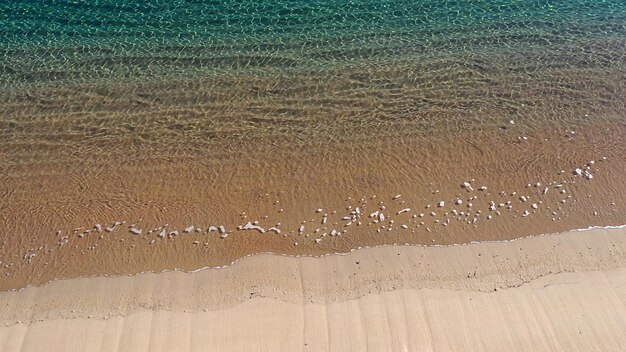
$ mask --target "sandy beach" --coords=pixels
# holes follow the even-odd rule
[[[50,149],[38,154],[35,145],[10,139],[0,143],[0,347],[5,351],[121,350],[312,351],[621,351],[626,343],[626,229],[625,123],[622,116],[614,113],[601,122],[489,119],[453,133],[443,127],[429,135],[421,129],[377,133],[376,127],[353,134],[332,133],[306,141],[288,139],[262,139],[230,144],[207,144],[205,150],[187,149],[194,141],[169,140],[160,148],[124,155],[124,143],[85,154],[60,137]],[[19,130],[36,139],[56,124],[54,117]],[[347,138],[326,145],[328,135]],[[101,115],[109,126],[115,114]],[[21,124],[31,115],[17,114]]]
[[[71,350],[111,351],[116,350],[213,350],[246,351],[256,350],[313,351],[363,350],[376,351],[400,350],[493,351],[620,351],[626,342],[626,231],[622,228],[588,230],[520,239],[515,241],[440,247],[394,246],[361,249],[344,256],[333,255],[318,258],[259,255],[245,258],[225,269],[207,269],[192,273],[174,272],[105,278],[99,277],[62,280],[18,291],[2,293],[0,344],[4,351]]]
[[[602,351],[626,351],[626,83],[626,2],[578,0],[556,2],[409,0],[358,0],[136,1],[21,1],[0,2],[0,255],[0,351],[13,351]]]

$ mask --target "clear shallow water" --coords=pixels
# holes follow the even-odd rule
[[[231,150],[255,141],[323,145],[331,141],[353,146],[372,140],[393,138],[490,131],[512,119],[523,122],[527,132],[545,127],[546,122],[566,127],[572,123],[624,119],[626,88],[626,4],[622,1],[315,1],[6,1],[0,4],[0,151],[7,165],[28,165],[36,162],[101,160],[108,158],[136,160],[141,152],[146,157],[203,157],[223,150],[227,141]]]
[[[202,233],[158,242],[154,235],[134,236],[120,230],[119,238],[70,235],[75,244],[4,270],[22,282],[30,282],[35,269],[50,259],[54,267],[45,272],[51,278],[223,265],[248,254],[262,252],[323,254],[388,243],[462,243],[478,240],[493,240],[586,227],[591,224],[623,224],[623,204],[612,205],[623,194],[624,136],[626,104],[626,4],[618,1],[520,2],[483,2],[407,1],[243,2],[16,1],[0,3],[0,223],[1,257],[22,256],[33,248],[54,247],[73,228],[145,219],[145,229],[167,223],[182,229],[191,224],[241,226],[241,213],[292,229],[292,236],[232,236],[225,240]],[[564,173],[604,156],[609,158],[591,183],[577,183],[579,197],[566,205],[558,222],[547,208],[527,223],[520,210],[501,221],[484,221],[469,229],[461,220],[439,228],[436,238],[428,231],[381,236],[378,232],[356,232],[319,245],[294,231],[313,209],[346,209],[345,199],[369,195],[414,197],[416,206],[435,204],[445,197],[451,205],[462,181],[474,178],[494,190],[522,191],[529,182],[558,182]],[[561,194],[551,190],[552,203],[561,208]],[[285,195],[279,205],[268,195]],[[486,214],[489,199],[480,202]],[[194,237],[211,244],[192,243]],[[156,250],[145,246],[154,239]]]
[[[27,161],[33,154],[33,146],[48,159],[102,155],[115,150],[141,149],[154,154],[173,154],[184,149],[193,154],[215,148],[210,141],[282,140],[298,143],[304,140],[350,140],[353,135],[392,137],[399,134],[471,131],[482,131],[511,119],[526,121],[529,128],[540,128],[545,120],[564,125],[570,122],[609,118],[624,119],[626,88],[626,4],[622,1],[297,1],[115,1],[8,1],[0,4],[0,109],[0,151]]]

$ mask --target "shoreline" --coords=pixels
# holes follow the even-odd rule
[[[186,302],[168,290],[180,290],[189,294],[202,292],[206,306],[220,307],[249,299],[246,293],[252,287],[257,287],[259,296],[275,296],[289,302],[312,302],[340,301],[359,297],[375,288],[375,292],[389,291],[389,287],[418,289],[429,288],[489,292],[499,288],[515,287],[543,276],[561,272],[606,270],[626,266],[626,226],[615,229],[596,229],[527,237],[505,242],[478,243],[450,246],[427,246],[403,245],[363,248],[344,254],[319,257],[299,257],[271,254],[259,254],[240,259],[228,267],[203,269],[194,272],[178,271],[151,272],[120,276],[97,276],[56,280],[41,286],[29,286],[16,291],[1,292],[0,296],[21,307],[15,310],[10,304],[0,309],[0,315],[6,320],[8,313],[32,315],[38,307],[67,304],[69,308],[77,303],[66,296],[65,292],[71,292],[80,297],[96,297],[109,293],[112,299],[101,297],[104,301],[116,304],[112,296],[123,297],[128,308],[143,306],[142,301],[160,301],[159,306],[175,308],[178,303],[189,309],[200,309],[201,305]],[[162,292],[137,293],[137,289],[157,282],[170,283]],[[20,298],[40,296],[40,302],[25,310]],[[476,276],[467,277],[467,269],[477,270]],[[276,288],[285,289],[281,294]],[[355,271],[354,262],[359,268]]]
[[[590,348],[612,351],[623,342],[618,337],[624,337],[626,300],[626,228],[616,229],[595,229],[531,237],[506,242],[469,244],[443,247],[392,246],[360,249],[347,254],[313,258],[261,254],[243,259],[224,269],[209,269],[192,273],[176,271],[113,277],[97,277],[60,280],[41,286],[0,293],[0,298],[7,304],[0,307],[0,344],[9,350],[19,345],[22,350],[36,350],[45,344],[52,350],[61,350],[71,345],[103,350],[134,346],[134,351],[177,346],[190,350],[204,345],[245,351],[257,345],[294,350],[338,350],[346,340],[359,347],[372,340],[384,345],[368,346],[372,350],[386,350],[400,346],[410,350],[439,347],[454,350],[479,342],[478,349],[490,352],[528,343],[535,350],[565,350],[576,341]],[[81,332],[69,338],[63,331]],[[465,339],[469,336],[481,336],[472,342]],[[492,336],[509,336],[505,342]],[[424,339],[427,334],[435,339]]]
[[[474,241],[465,243],[451,244],[437,244],[401,243],[383,244],[372,246],[361,246],[351,249],[346,252],[326,253],[318,255],[277,253],[269,252],[265,252],[253,253],[236,259],[228,264],[217,266],[207,266],[189,270],[177,268],[167,269],[160,271],[145,271],[141,272],[116,275],[98,274],[78,277],[54,279],[41,284],[30,284],[26,286],[18,288],[14,288],[4,291],[0,291],[0,295],[9,292],[18,292],[30,288],[34,288],[41,287],[56,282],[77,279],[85,279],[102,277],[105,278],[132,277],[147,274],[160,274],[174,272],[189,274],[200,272],[207,270],[220,270],[227,269],[241,261],[252,257],[270,255],[297,259],[298,258],[321,258],[337,256],[347,256],[354,252],[366,249],[371,249],[391,247],[443,248],[450,248],[486,244],[512,243],[532,238],[541,238],[547,236],[560,236],[572,233],[599,230],[609,230],[626,229],[626,224],[622,225],[592,226],[555,233],[548,233],[536,235],[530,235],[509,239],[489,241]]]

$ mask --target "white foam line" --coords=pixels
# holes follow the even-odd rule
[[[310,255],[293,255],[281,253],[281,254],[270,252],[261,252],[244,256],[233,261],[229,264],[213,267],[209,266],[189,271],[187,271],[177,268],[162,271],[160,272],[177,271],[193,273],[208,269],[221,269],[229,267],[243,259],[257,255],[277,255],[286,257],[301,258],[321,258],[329,256],[345,256],[357,250],[383,247],[404,246],[410,246],[424,248],[429,248],[436,247],[440,248],[466,246],[484,243],[509,243],[534,237],[553,236],[561,234],[565,234],[571,232],[576,232],[587,231],[597,229],[621,229],[626,228],[626,224],[622,225],[614,226],[591,226],[587,228],[569,230],[564,232],[540,234],[541,235],[530,235],[508,240],[480,241],[473,241],[466,243],[443,245],[440,244],[428,245],[409,243],[403,243],[387,244],[372,246],[361,246],[351,249],[347,252],[339,252],[323,254],[318,256]],[[141,272],[145,274],[150,272]]]
[[[131,274],[113,275],[104,274],[61,279],[54,279],[40,285],[34,285],[30,284],[24,287],[17,289],[12,289],[2,292],[18,292],[30,287],[39,287],[57,281],[102,277],[108,278],[123,277],[130,277],[145,274],[152,274],[156,275],[162,273],[172,272],[195,273],[205,270],[216,269],[224,269],[229,267],[244,259],[258,255],[272,255],[296,258],[321,258],[329,256],[346,256],[357,250],[386,247],[401,246],[408,246],[424,248],[443,248],[475,245],[485,243],[508,243],[535,237],[553,236],[575,232],[579,232],[600,229],[622,229],[626,228],[626,224],[622,225],[590,226],[586,228],[574,229],[556,233],[550,233],[535,235],[530,235],[507,240],[479,241],[473,241],[466,243],[443,245],[439,244],[429,245],[409,243],[403,243],[387,244],[372,246],[361,246],[351,249],[347,252],[339,252],[323,254],[318,256],[312,255],[293,255],[281,253],[268,252],[259,252],[246,255],[235,260],[228,264],[217,266],[207,266],[192,270],[186,270],[179,268],[167,269],[160,271],[143,271]]]
[[[589,226],[588,228],[576,229],[571,231],[578,231],[578,232],[591,230],[598,229],[621,229],[626,228],[626,223],[625,225],[609,226]]]

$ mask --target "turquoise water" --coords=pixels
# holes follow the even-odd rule
[[[493,56],[508,60],[520,60],[515,69],[530,72],[558,67],[613,68],[623,74],[626,31],[626,2],[617,0],[535,1],[496,0],[492,1],[373,1],[369,0],[295,1],[134,1],[120,0],[98,1],[56,1],[5,1],[0,4],[0,81],[4,86],[142,78],[159,79],[172,76],[192,76],[196,78],[217,73],[249,71],[266,72],[291,70],[318,71],[340,68],[402,64],[427,60],[451,61],[453,65],[476,65],[472,58]],[[485,62],[483,69],[490,70],[496,63]]]
[[[279,143],[325,146],[331,141],[351,146],[392,138],[449,135],[497,130],[513,118],[528,130],[608,119],[626,120],[626,1],[617,0],[529,1],[500,0],[484,1],[394,0],[256,1],[2,1],[0,14],[0,153],[16,165],[32,161],[117,159],[142,153],[164,157],[205,157],[224,150],[233,150],[262,141],[266,146]]]

